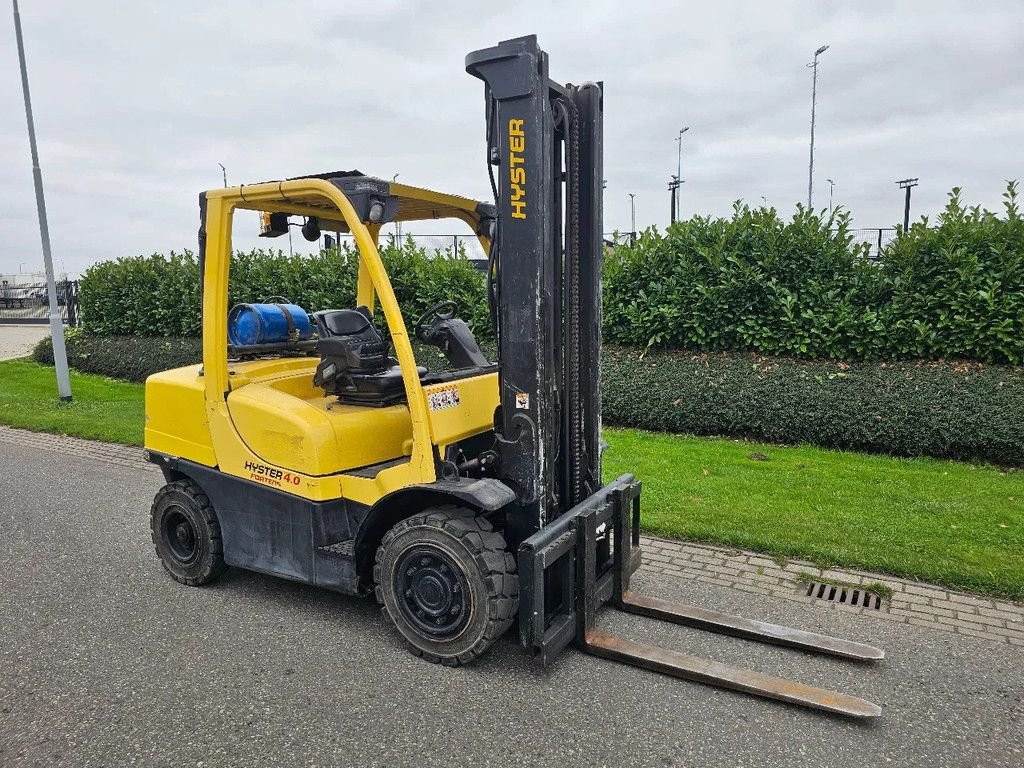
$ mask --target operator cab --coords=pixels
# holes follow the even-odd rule
[[[405,401],[406,396],[400,364],[388,354],[389,343],[373,324],[368,307],[361,306],[354,310],[345,309],[323,310],[311,315],[320,336],[316,347],[322,361],[316,367],[313,383],[328,395],[336,395],[344,404],[376,407],[383,407]],[[488,372],[496,368],[483,354],[466,322],[456,317],[457,303],[449,300],[441,302],[427,310],[416,323],[415,332],[420,342],[440,348],[454,370],[429,373],[424,366],[416,366],[421,383],[426,384]]]

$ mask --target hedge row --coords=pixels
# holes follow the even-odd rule
[[[674,224],[664,235],[650,228],[635,241],[608,252],[604,273],[604,334],[607,341],[647,348],[671,348],[703,351],[746,350],[775,355],[848,360],[963,359],[1019,364],[1024,360],[1024,223],[1018,211],[1016,185],[1009,184],[1004,215],[964,206],[956,189],[934,227],[924,219],[900,234],[874,264],[853,241],[846,212],[825,216],[798,208],[791,221],[782,220],[775,209],[736,206],[731,218],[696,217]],[[197,336],[200,331],[197,260],[191,252],[107,261],[89,268],[81,282],[83,328],[96,335]],[[350,246],[309,256],[257,251],[235,254],[229,290],[231,303],[283,296],[311,310],[353,305],[358,260]],[[456,298],[478,337],[491,337],[483,276],[461,255],[418,248],[411,239],[383,246],[382,255],[408,323],[431,304]]]
[[[866,246],[854,246],[846,213],[823,216],[799,208],[791,222],[781,220],[774,209],[753,209],[737,204],[730,219],[698,217],[677,223],[663,236],[649,229],[634,243],[618,248],[607,261],[605,272],[605,335],[608,340],[643,347],[667,347],[706,351],[749,350],[778,355],[853,360],[912,359],[967,359],[1019,365],[1024,359],[1024,223],[1018,210],[1016,184],[1010,184],[1005,195],[1005,216],[964,205],[956,188],[934,227],[924,218],[882,251],[878,264],[865,260]]]
[[[860,363],[811,362],[741,353],[690,354],[606,347],[603,359],[602,413],[606,423],[660,431],[744,437],[783,443],[800,443],[902,455],[926,455],[962,459],[979,459],[1002,465],[1024,466],[1024,371],[1016,368],[965,363]],[[80,370],[139,382],[155,371],[199,361],[202,347],[196,338],[152,339],[105,337],[70,334],[67,347],[71,365]],[[438,356],[432,348],[417,351],[417,359],[429,367],[438,367]],[[39,362],[53,363],[48,340],[35,349]]]
[[[96,336],[82,333],[73,329],[65,333],[66,350],[69,366],[75,370],[138,383],[144,382],[148,376],[161,371],[198,363],[202,358],[202,341],[193,337],[174,338],[170,337],[152,338],[136,337]],[[37,362],[49,365],[53,364],[52,340],[49,336],[34,347],[33,358]]]
[[[164,256],[159,254],[101,262],[90,267],[82,277],[80,289],[82,329],[94,335],[171,337],[198,337],[201,333],[198,259],[191,250]],[[354,306],[358,265],[357,252],[346,242],[341,247],[310,255],[289,255],[279,252],[257,250],[233,254],[229,284],[229,304],[260,301],[273,297],[284,297],[310,311]],[[487,337],[490,332],[484,278],[462,252],[427,251],[408,238],[399,244],[388,242],[380,252],[407,323],[411,323],[430,306],[447,299],[459,301],[461,317],[474,326],[478,335]]]
[[[828,447],[911,456],[926,455],[949,458],[984,460],[1000,465],[1024,466],[1024,369],[971,363],[922,362],[856,363],[805,361],[743,353],[692,354],[607,347],[603,359],[603,417],[606,423],[660,431],[733,436],[783,443],[807,443]]]

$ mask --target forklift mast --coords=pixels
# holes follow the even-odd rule
[[[561,85],[548,78],[548,58],[533,35],[505,41],[467,55],[466,71],[484,81],[487,122],[487,157],[497,209],[496,226],[489,256],[489,294],[498,343],[500,405],[495,420],[499,475],[517,494],[516,508],[506,518],[506,536],[513,547],[601,489],[599,360],[601,324],[602,198],[603,180],[602,91],[601,84]]]
[[[866,700],[612,636],[597,630],[596,613],[606,603],[633,614],[754,640],[863,661],[882,658],[885,653],[871,646],[639,595],[630,590],[630,578],[640,562],[640,482],[630,473],[602,486],[601,467],[599,363],[601,323],[602,201],[602,85],[559,85],[548,77],[548,57],[528,35],[468,54],[466,71],[485,82],[488,163],[496,208],[496,230],[490,234],[489,296],[498,342],[500,403],[495,418],[496,473],[517,495],[504,519],[506,543],[517,550],[520,643],[535,658],[547,665],[571,642],[596,655],[667,674],[854,717],[876,717],[882,709]]]

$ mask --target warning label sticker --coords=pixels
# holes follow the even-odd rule
[[[529,404],[530,398],[528,393],[516,393],[515,400],[516,408],[524,410],[529,409]]]
[[[435,411],[442,410],[459,406],[461,402],[458,387],[454,383],[426,391],[430,410]]]

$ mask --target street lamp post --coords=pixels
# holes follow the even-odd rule
[[[826,180],[830,186],[829,195],[829,212],[831,216],[833,208],[833,194],[835,182],[831,178],[827,178]]]
[[[71,402],[72,395],[65,343],[63,323],[57,296],[41,172],[36,141],[20,16],[17,0],[13,0],[13,8],[16,39],[28,130],[38,216],[47,287],[52,345],[58,392],[61,401]]]
[[[816,107],[816,83],[819,55],[826,51],[830,46],[826,45],[820,47],[815,51],[813,62],[806,66],[812,68],[812,108],[811,117],[810,140],[809,175],[808,186],[808,210],[812,209],[813,172],[814,154],[815,109]]]
[[[677,150],[677,170],[676,179],[681,180],[681,143],[683,134],[689,130],[689,125],[681,128],[676,139],[678,145]],[[679,218],[681,211],[681,190],[677,189],[675,197],[673,221]]]
[[[631,241],[636,241],[636,228],[635,205],[635,193],[629,193],[631,204]]]

